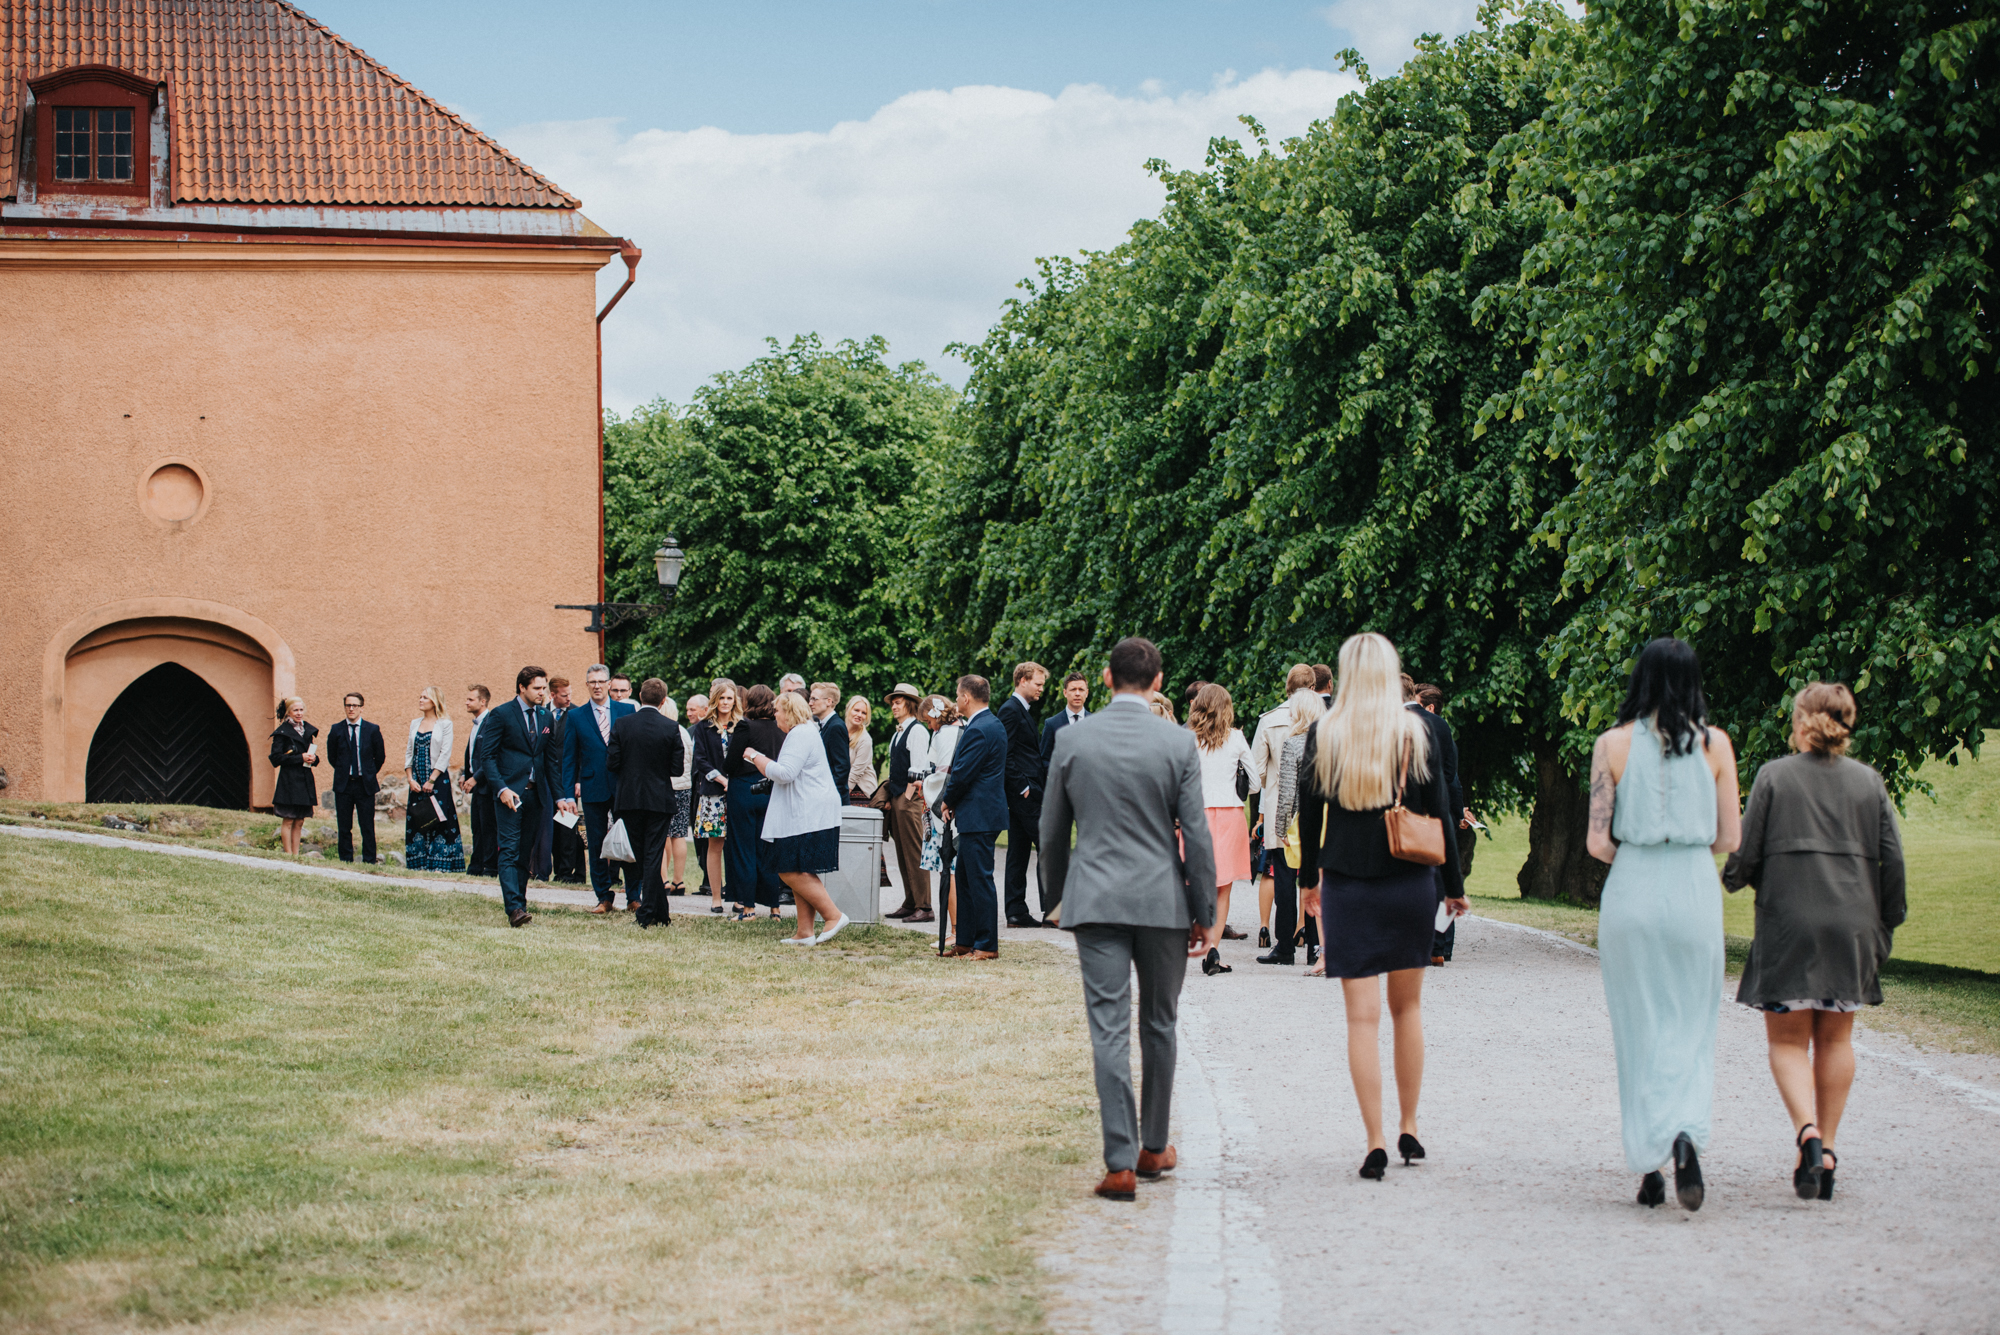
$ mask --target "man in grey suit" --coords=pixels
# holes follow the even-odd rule
[[[1105,1177],[1095,1192],[1110,1199],[1134,1200],[1138,1176],[1156,1178],[1176,1165],[1176,1151],[1166,1143],[1176,1056],[1177,1006],[1190,952],[1215,920],[1216,898],[1213,851],[1204,811],[1200,762],[1193,734],[1150,713],[1144,696],[1162,683],[1161,653],[1144,638],[1130,637],[1115,645],[1104,677],[1113,694],[1108,707],[1057,733],[1045,790],[1040,845],[1044,885],[1063,906],[1062,928],[1076,934],[1104,1136]],[[1135,1115],[1130,1065],[1131,975],[1138,974],[1142,1066],[1141,1105]]]

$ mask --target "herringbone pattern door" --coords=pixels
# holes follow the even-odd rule
[[[249,754],[241,726],[223,699],[199,675],[176,663],[164,663],[137,679],[116,699],[99,724],[90,747],[86,779],[89,803],[137,802],[243,808],[249,803]]]

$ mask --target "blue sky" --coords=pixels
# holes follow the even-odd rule
[[[1038,257],[1115,246],[1133,221],[1157,211],[1162,191],[1142,167],[1149,157],[1197,167],[1210,135],[1242,134],[1235,118],[1253,113],[1280,139],[1325,116],[1356,81],[1337,71],[1337,52],[1355,44],[1378,75],[1392,72],[1418,31],[1463,32],[1476,12],[1471,1],[1193,0],[979,3],[968,0],[876,0],[872,3],[636,3],[601,9],[506,0],[302,0],[305,11],[468,118],[582,199],[588,216],[646,249],[639,282],[605,326],[606,405],[620,412],[659,396],[683,403],[705,379],[760,354],[764,338],[887,336],[894,359],[921,359],[957,383],[964,369],[942,350],[952,340],[977,341]],[[599,280],[606,297],[624,272],[615,264]]]

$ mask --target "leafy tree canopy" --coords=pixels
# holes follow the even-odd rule
[[[711,674],[773,685],[788,670],[879,698],[900,678],[916,671],[916,628],[896,604],[891,576],[908,558],[920,503],[919,462],[947,426],[956,395],[919,363],[889,367],[882,338],[828,348],[809,334],[703,386],[684,412],[661,402],[607,426],[607,577],[614,599],[657,601],[653,549],[671,531],[687,554],[683,578],[669,615],[623,632],[616,661],[630,672],[659,674],[682,690],[704,689]]]
[[[1610,720],[1634,651],[1652,635],[1678,633],[1700,649],[1717,719],[1737,732],[1746,772],[1786,748],[1791,694],[1811,678],[1847,680],[1861,692],[1857,750],[1903,788],[1920,756],[1978,747],[1982,728],[1999,723],[1992,683],[2000,624],[1992,262],[2000,178],[2000,7],[1989,0],[1714,0],[1700,4],[1599,0],[1586,21],[1585,57],[1567,70],[1546,114],[1503,148],[1517,205],[1546,209],[1548,226],[1516,284],[1493,295],[1497,320],[1526,319],[1538,338],[1534,367],[1517,392],[1496,396],[1486,425],[1541,421],[1577,482],[1543,522],[1540,536],[1564,555],[1562,584],[1574,610],[1549,650],[1570,717],[1594,729]]]
[[[1558,562],[1526,539],[1569,478],[1542,455],[1539,434],[1506,424],[1473,439],[1480,405],[1516,384],[1527,364],[1523,325],[1476,326],[1472,307],[1485,286],[1512,282],[1543,213],[1489,190],[1489,151],[1543,113],[1549,76],[1575,26],[1552,6],[1536,5],[1448,44],[1427,38],[1396,78],[1376,81],[1282,151],[1214,141],[1204,171],[1161,171],[1168,202],[1116,249],[1074,262],[1049,261],[982,344],[962,350],[972,367],[963,428],[924,547],[923,581],[945,591],[934,649],[940,660],[1096,665],[1117,636],[1141,632],[1161,643],[1173,680],[1216,679],[1231,687],[1245,722],[1276,697],[1289,663],[1331,659],[1347,634],[1374,628],[1398,642],[1414,674],[1448,683],[1476,790],[1497,805],[1522,801],[1533,790],[1527,762],[1537,740],[1564,726],[1536,651],[1549,633]]]

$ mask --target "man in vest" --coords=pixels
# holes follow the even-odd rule
[[[900,682],[886,698],[895,723],[890,746],[888,789],[891,796],[888,811],[889,832],[896,849],[904,891],[903,905],[887,916],[918,922],[934,922],[930,898],[930,874],[921,868],[924,802],[921,783],[912,778],[929,768],[929,731],[915,716],[922,694],[912,685]]]

